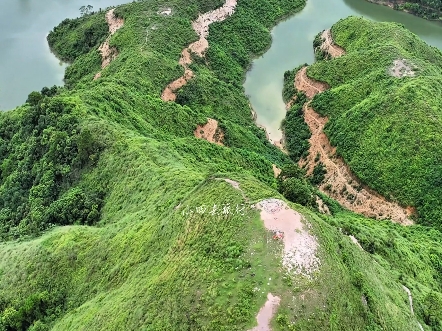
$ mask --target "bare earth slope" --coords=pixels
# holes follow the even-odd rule
[[[408,211],[396,203],[388,201],[383,197],[368,188],[363,186],[353,174],[343,160],[336,155],[336,148],[331,145],[329,140],[323,131],[328,119],[319,115],[310,105],[310,101],[304,105],[304,118],[309,127],[312,134],[309,140],[310,144],[309,154],[307,158],[299,160],[299,166],[307,168],[307,175],[311,174],[316,164],[315,160],[319,155],[319,162],[323,163],[326,169],[325,179],[320,186],[320,190],[338,201],[347,208],[355,212],[377,219],[390,219],[395,222],[405,225],[409,225],[413,224]],[[295,80],[295,86],[297,90],[304,92],[309,99],[312,99],[316,94],[324,91],[328,88],[327,84],[313,80],[307,76],[306,66],[297,73]],[[323,33],[323,40],[325,40],[321,48],[329,53],[333,58],[341,56],[346,53],[342,48],[334,44],[329,29]]]
[[[209,46],[207,39],[209,31],[209,25],[214,22],[219,22],[223,21],[234,13],[237,2],[236,0],[226,0],[225,4],[221,7],[215,10],[206,13],[199,16],[197,20],[192,23],[192,27],[199,36],[199,40],[190,44],[187,48],[183,49],[179,63],[185,70],[184,75],[167,85],[162,94],[161,97],[163,101],[175,101],[176,99],[175,91],[184,86],[194,75],[189,66],[192,62],[191,57],[191,52],[200,57],[202,57]]]

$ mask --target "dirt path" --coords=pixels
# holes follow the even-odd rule
[[[390,219],[395,222],[405,225],[409,225],[413,224],[410,218],[410,209],[403,208],[396,203],[388,201],[383,197],[367,187],[363,186],[342,159],[336,155],[336,148],[331,145],[323,130],[329,118],[319,116],[310,105],[311,101],[309,101],[303,106],[304,114],[304,119],[310,129],[312,135],[309,141],[310,145],[309,154],[306,158],[299,161],[300,167],[306,167],[307,175],[312,174],[314,167],[318,162],[322,162],[326,169],[325,178],[319,188],[323,192],[339,202],[345,207],[353,211],[375,219]],[[295,78],[295,85],[296,89],[305,93],[310,100],[317,94],[324,91],[329,88],[327,84],[313,80],[307,76],[306,67],[298,72]],[[331,55],[341,56],[343,50],[334,45],[330,39],[331,35],[325,32],[325,43],[329,44],[323,48],[332,51]]]
[[[115,17],[114,12],[115,9],[111,9],[106,13],[105,17],[107,22],[109,26],[109,35],[105,41],[100,46],[98,50],[100,51],[102,58],[102,63],[101,68],[104,69],[116,58],[118,54],[118,50],[114,47],[110,47],[109,42],[112,35],[119,29],[124,25],[124,19]],[[94,80],[98,79],[101,75],[101,71],[95,75]]]
[[[207,39],[209,31],[209,25],[214,22],[219,22],[223,21],[234,13],[236,8],[237,0],[226,0],[225,4],[219,8],[201,15],[192,23],[192,27],[199,37],[197,41],[192,43],[182,51],[179,63],[185,70],[184,75],[167,85],[162,94],[161,97],[163,101],[176,101],[176,96],[175,92],[180,88],[187,84],[187,82],[195,75],[189,67],[192,62],[191,56],[191,52],[202,58],[209,45]]]
[[[413,304],[411,291],[405,286],[403,284],[402,286],[404,290],[408,295],[408,296],[410,307],[411,314],[414,316]],[[421,331],[425,331],[424,330],[421,324],[417,321],[419,327]]]
[[[301,215],[287,206],[282,200],[274,199],[268,199],[260,202],[255,206],[260,210],[261,217],[267,230],[271,231],[279,238],[283,240],[284,248],[282,259],[283,266],[291,273],[304,276],[311,279],[314,272],[318,270],[320,265],[320,261],[316,255],[318,244],[316,238],[305,229],[301,219]]]
[[[277,307],[279,306],[280,302],[280,298],[276,296],[274,296],[270,293],[268,293],[267,298],[267,300],[263,307],[262,306],[256,318],[258,325],[252,329],[247,330],[249,331],[271,331],[270,322],[274,315]]]
[[[224,132],[219,128],[218,127],[218,123],[216,120],[209,118],[207,123],[205,125],[201,126],[197,126],[197,127],[194,132],[194,136],[197,138],[203,139],[216,144],[219,145],[224,146],[223,144]]]
[[[340,57],[341,56],[345,54],[345,50],[341,47],[335,44],[334,44],[330,29],[328,29],[323,31],[322,35],[322,39],[324,40],[321,46],[321,50],[328,52],[332,58]]]

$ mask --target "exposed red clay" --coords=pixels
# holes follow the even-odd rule
[[[219,145],[223,145],[224,132],[219,128],[218,127],[218,123],[216,120],[209,118],[207,123],[206,124],[201,126],[197,126],[196,130],[194,132],[194,136],[197,138],[204,139],[208,141]]]
[[[105,17],[107,22],[109,26],[109,35],[106,40],[106,41],[101,44],[98,50],[100,51],[102,58],[102,66],[101,64],[102,69],[106,68],[118,55],[118,50],[114,47],[110,47],[109,42],[112,35],[119,29],[124,25],[124,19],[115,17],[114,12],[115,9],[111,9],[106,13]],[[94,80],[95,80],[101,77],[101,72],[99,72],[94,76]]]

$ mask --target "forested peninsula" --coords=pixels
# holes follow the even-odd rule
[[[266,51],[271,43],[270,29],[280,21],[304,8],[305,0],[173,0],[168,2],[138,1],[64,20],[47,35],[50,48],[62,59],[69,61],[62,87],[48,87],[30,93],[25,104],[0,116],[0,331],[23,330],[224,330],[228,331],[283,330],[442,330],[442,240],[438,181],[438,155],[432,144],[438,142],[442,54],[397,24],[375,23],[352,17],[337,22],[327,33],[319,31],[313,43],[318,62],[286,72],[283,95],[289,106],[284,126],[288,155],[267,140],[265,131],[257,126],[242,84],[253,59]],[[304,111],[317,111],[317,120],[329,116],[324,131],[342,162],[346,162],[364,189],[411,211],[402,223],[385,214],[375,218],[355,211],[326,189],[327,166],[322,157],[309,153],[315,133]]]

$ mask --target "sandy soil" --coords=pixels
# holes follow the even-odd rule
[[[323,31],[322,36],[323,42],[320,48],[325,51],[329,53],[333,59],[334,58],[339,57],[345,54],[345,50],[341,47],[335,44],[334,44],[331,33],[330,29],[328,29]]]
[[[111,62],[113,60],[118,56],[118,50],[114,47],[110,47],[109,42],[111,36],[119,29],[124,25],[124,20],[120,18],[114,17],[114,10],[116,9],[111,9],[106,13],[105,17],[107,22],[109,26],[109,35],[105,42],[101,44],[98,50],[100,51],[102,58],[102,66],[101,64],[102,69],[106,68]],[[99,72],[94,76],[94,80],[95,80],[101,77],[101,72]]]
[[[319,196],[316,196],[316,203],[318,207],[319,212],[321,212],[323,214],[331,215],[330,211],[328,207]]]
[[[194,132],[194,136],[197,138],[204,139],[210,142],[223,146],[223,142],[224,134],[221,129],[218,128],[218,123],[216,120],[209,118],[207,123],[205,125],[201,126],[197,126],[196,130]]]
[[[398,78],[407,77],[411,77],[415,76],[415,72],[413,70],[411,65],[404,59],[398,59],[393,61],[393,63],[392,67],[390,67],[389,71],[390,75],[391,75]]]
[[[349,235],[350,240],[357,246],[362,250],[363,250],[363,248],[358,241],[353,235]]]
[[[270,322],[272,318],[276,311],[276,309],[280,303],[280,297],[274,296],[270,293],[268,293],[266,303],[261,308],[256,318],[258,325],[252,329],[247,330],[250,331],[271,331]]]
[[[310,144],[309,154],[306,158],[299,161],[301,167],[306,167],[307,175],[311,174],[316,164],[315,159],[319,154],[319,162],[322,162],[326,168],[325,178],[319,189],[323,192],[339,202],[345,207],[353,211],[375,219],[390,219],[395,222],[405,225],[414,224],[409,217],[410,213],[410,209],[403,208],[396,203],[388,201],[383,197],[368,188],[363,186],[342,159],[336,155],[336,148],[331,145],[323,129],[328,120],[326,117],[321,117],[310,105],[310,101],[304,104],[304,118],[310,129],[312,135],[309,140]],[[302,68],[297,74],[295,78],[295,87],[300,91],[304,91],[309,99],[328,88],[327,84],[313,80],[307,76],[306,68]],[[339,54],[335,50],[333,54]],[[329,41],[331,45],[334,43]]]
[[[215,10],[202,14],[192,23],[192,27],[199,37],[197,41],[192,43],[182,51],[179,63],[185,70],[184,75],[167,85],[162,94],[161,97],[163,101],[176,101],[176,96],[175,92],[180,88],[187,84],[187,81],[191,79],[195,74],[189,69],[189,66],[192,62],[190,52],[191,52],[202,58],[203,56],[209,46],[207,38],[209,31],[209,25],[214,22],[219,22],[223,21],[234,13],[237,4],[237,0],[226,0],[225,4],[221,7]]]
[[[276,164],[272,164],[272,168],[274,173],[274,177],[277,178],[281,172],[282,170],[275,165]]]
[[[304,276],[311,279],[314,272],[319,269],[320,262],[316,255],[318,244],[316,238],[306,231],[301,220],[301,215],[287,206],[285,202],[277,199],[267,199],[258,203],[256,207],[261,211],[260,214],[266,228],[271,231],[278,234],[282,234],[282,239],[284,243],[284,247],[282,261],[284,267],[291,273]]]

